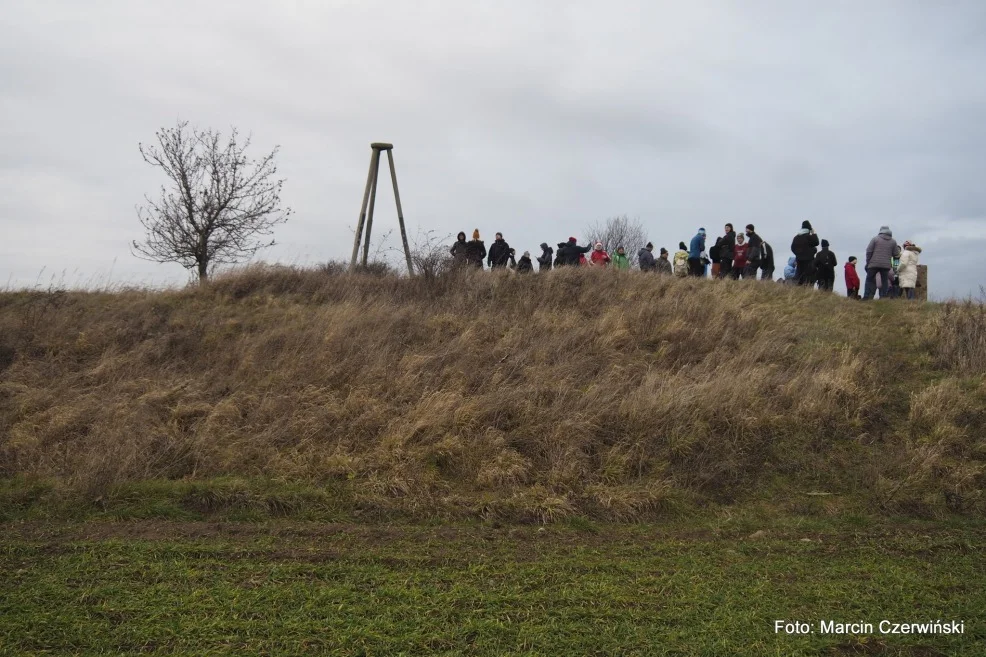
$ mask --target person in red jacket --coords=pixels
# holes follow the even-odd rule
[[[745,242],[744,235],[741,233],[735,236],[735,242],[732,269],[730,275],[735,281],[744,276],[745,269],[748,263],[748,251],[749,247]]]
[[[859,298],[860,279],[855,268],[857,258],[854,256],[849,258],[845,266],[845,279],[848,298],[857,299]]]
[[[603,244],[600,242],[596,242],[594,248],[590,257],[592,266],[602,266],[604,267],[610,263],[611,259],[607,252],[603,248]]]

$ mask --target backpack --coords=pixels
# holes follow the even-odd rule
[[[686,277],[688,273],[688,258],[686,253],[680,251],[675,254],[673,268],[674,275],[677,277]]]

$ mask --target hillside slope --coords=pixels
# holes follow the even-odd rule
[[[218,477],[293,483],[340,492],[353,507],[373,511],[547,521],[575,514],[626,521],[713,503],[761,502],[795,510],[862,510],[918,514],[983,513],[986,473],[986,310],[977,304],[860,303],[825,294],[767,283],[673,279],[633,272],[561,271],[526,277],[475,272],[432,280],[258,267],[218,279],[210,288],[162,292],[7,292],[0,294],[0,473],[9,492],[41,483],[80,499],[102,499],[137,481],[181,481],[185,485]]]

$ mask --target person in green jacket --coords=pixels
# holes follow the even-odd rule
[[[629,259],[625,253],[624,247],[620,246],[612,257],[612,262],[616,270],[628,270],[630,267],[630,263]]]

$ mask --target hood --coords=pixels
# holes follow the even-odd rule
[[[810,229],[804,228],[800,230],[799,229],[798,235],[803,235],[808,234],[810,233]]]
[[[541,249],[545,251],[551,250],[547,243],[541,243],[540,246]]]
[[[885,235],[889,237],[892,237],[892,232],[889,226],[883,225],[880,229],[878,234],[881,235]]]

